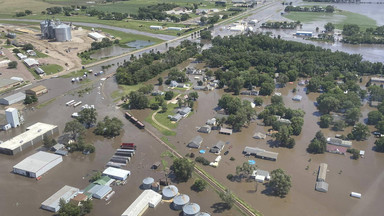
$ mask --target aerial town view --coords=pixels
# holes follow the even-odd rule
[[[6,0],[0,2],[0,215],[9,216],[29,215],[34,216],[260,216],[345,216],[383,216],[384,194],[384,1],[379,0],[69,0]]]

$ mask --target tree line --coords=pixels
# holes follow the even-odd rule
[[[361,31],[359,26],[355,24],[347,24],[343,26],[343,33],[342,31],[343,37],[342,42],[346,43],[355,44],[384,44],[384,26],[380,26],[375,28],[367,28],[364,33],[364,31]]]
[[[131,57],[131,61],[126,62],[116,70],[116,79],[119,84],[134,85],[138,83],[147,81],[152,78],[159,74],[165,70],[169,69],[194,56],[198,53],[198,44],[187,40],[181,42],[181,45],[175,48],[170,48],[166,53],[154,52],[142,54],[141,58]]]

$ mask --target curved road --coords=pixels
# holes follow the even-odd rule
[[[93,23],[75,22],[71,22],[75,25],[84,26],[94,28],[102,28],[119,31],[126,33],[129,33],[134,34],[147,36],[157,38],[163,40],[171,40],[177,38],[176,36],[167,35],[163,34],[157,34],[130,29],[113,26],[101,24]],[[28,19],[0,19],[0,21],[1,23],[1,20],[8,21],[15,21],[34,22],[41,22],[44,20]]]

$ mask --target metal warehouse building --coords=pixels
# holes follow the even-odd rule
[[[131,172],[127,170],[111,167],[109,167],[105,169],[102,174],[110,177],[111,178],[118,180],[126,180],[129,174],[130,176]]]
[[[161,195],[157,193],[152,190],[144,190],[138,198],[127,208],[121,216],[138,216],[143,215],[143,214],[148,207],[154,208],[160,203],[161,199]]]
[[[58,191],[46,200],[41,204],[41,208],[50,211],[55,212],[59,211],[60,207],[60,199],[62,199],[67,203],[78,194],[79,190],[78,188],[73,187],[66,185]]]
[[[46,135],[53,136],[59,133],[59,130],[57,126],[38,122],[38,123],[35,124],[27,128],[27,131],[1,144],[0,145],[0,153],[11,155],[14,155],[24,150],[24,149],[37,144],[41,143],[43,139],[43,136]]]
[[[24,100],[26,97],[26,95],[24,93],[20,92],[15,94],[14,94],[7,97],[3,98],[0,99],[0,104],[7,105],[11,105],[15,103],[17,103]]]
[[[23,175],[27,177],[36,178],[38,178],[45,173],[63,161],[62,156],[54,154],[41,151],[38,152],[26,158],[22,161],[14,166],[13,168],[13,172],[17,174]]]

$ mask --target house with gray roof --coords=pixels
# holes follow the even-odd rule
[[[253,136],[254,139],[265,139],[266,137],[266,135],[260,132],[256,132]]]
[[[321,192],[328,192],[328,183],[327,183],[323,181],[319,182],[316,182],[315,190]]]
[[[226,144],[222,141],[218,141],[212,148],[211,146],[210,152],[213,153],[217,153],[219,154],[223,149],[225,145]]]
[[[205,126],[200,127],[198,131],[198,132],[205,133],[210,133],[211,131],[211,127],[209,125],[205,125]]]
[[[192,148],[200,148],[201,145],[203,141],[203,138],[201,136],[197,136],[195,137],[188,143],[187,147]]]
[[[186,116],[193,110],[189,107],[185,107],[180,109],[179,110],[178,112],[181,116],[182,114],[184,118]]]
[[[172,116],[168,116],[172,122],[173,121],[178,122],[179,121],[184,117],[178,113]]]
[[[352,147],[352,142],[350,141],[348,141],[336,138],[330,137],[327,138],[327,143],[333,145],[341,146],[346,147]]]

